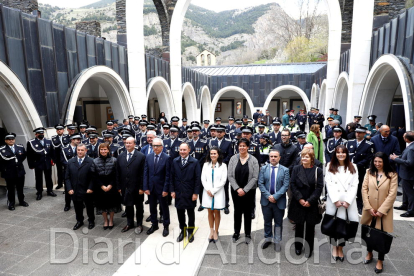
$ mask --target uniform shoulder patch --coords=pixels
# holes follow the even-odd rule
[[[70,144],[66,144],[68,145],[64,145],[63,148],[69,148]]]
[[[370,141],[366,141],[368,140],[364,141],[369,145],[373,145],[374,143]]]
[[[227,138],[225,138],[225,140],[231,142],[231,139]]]
[[[0,147],[0,149],[3,149],[7,146],[5,145],[4,145]]]
[[[24,147],[23,144],[18,144],[14,145],[17,146]]]
[[[347,141],[349,142],[353,142],[357,139],[351,139],[349,140]]]
[[[205,139],[200,139],[200,142],[205,143],[209,142]]]

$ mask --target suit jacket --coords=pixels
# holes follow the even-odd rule
[[[270,195],[270,186],[271,182],[270,175],[272,164],[265,164],[261,169],[259,175],[258,185],[261,192],[261,202],[260,200],[262,206],[266,206],[271,203],[268,199],[269,196],[272,195],[276,202],[278,209],[286,209],[286,193],[289,187],[290,176],[289,175],[289,169],[279,164],[278,165],[278,170],[276,178],[276,182],[275,193]]]
[[[369,140],[373,143],[374,143],[375,149],[375,153],[378,152],[382,152],[386,154],[388,156],[395,152],[396,155],[400,155],[401,153],[399,145],[398,140],[397,138],[391,135],[389,136],[387,141],[385,142],[382,141],[382,137],[380,134],[373,137]]]
[[[357,165],[359,169],[364,169],[364,170],[369,167],[371,161],[374,153],[374,144],[366,139],[362,140],[359,146],[357,146],[357,141],[358,140],[354,139],[348,141],[347,146],[349,153],[351,161],[352,162]]]
[[[190,152],[191,156],[198,160],[201,168],[203,167],[208,150],[207,140],[199,138],[194,146],[193,140],[188,142],[190,144],[191,150]]]
[[[123,204],[126,206],[131,206],[138,203],[143,199],[143,195],[139,195],[139,190],[143,190],[143,182],[145,162],[145,155],[135,149],[134,152],[129,161],[127,161],[127,151],[124,152],[117,157],[117,187],[121,189],[123,200]]]
[[[73,190],[74,194],[71,196],[74,201],[81,201],[85,199],[86,193],[88,189],[93,190],[93,185],[91,167],[93,162],[92,158],[86,156],[83,161],[80,167],[78,163],[78,158],[73,158],[69,160],[67,166],[65,176],[65,184],[67,188],[67,191]]]
[[[182,164],[181,157],[179,156],[172,161],[171,168],[171,182],[170,191],[176,193],[175,203],[176,209],[181,209],[196,208],[196,201],[193,201],[192,198],[193,194],[199,194],[201,185],[201,169],[198,160],[190,156],[189,155],[185,165],[183,167]]]
[[[414,180],[414,143],[411,143],[403,152],[401,156],[398,158],[394,159],[394,162],[400,165],[399,168],[399,175],[402,179],[407,180]]]
[[[0,148],[0,169],[2,178],[13,178],[22,177],[26,174],[24,169],[23,162],[26,158],[26,153],[25,149],[23,145],[16,144],[14,145],[15,153],[11,150],[9,146],[5,145]]]
[[[92,158],[93,158],[93,159],[98,157],[99,155],[98,149],[99,147],[100,142],[99,139],[95,145],[95,146],[94,150],[92,144],[88,144],[87,147],[87,155]]]
[[[27,142],[27,157],[29,168],[39,169],[42,170],[46,170],[51,169],[52,165],[52,161],[55,157],[54,150],[51,140],[44,138],[44,146],[41,144],[39,139],[35,138]]]
[[[167,154],[163,152],[159,155],[158,162],[156,170],[154,170],[155,153],[154,152],[146,156],[144,171],[144,178],[143,183],[144,191],[148,190],[152,193],[156,193],[158,195],[162,194],[162,192],[169,192],[170,188],[170,175],[171,159]]]

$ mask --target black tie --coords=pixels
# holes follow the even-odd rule
[[[182,159],[182,166],[184,166],[186,162],[186,159]]]
[[[154,172],[158,171],[157,170],[158,160],[159,156],[157,155],[155,156],[154,167]]]

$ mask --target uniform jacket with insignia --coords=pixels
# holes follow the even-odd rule
[[[74,151],[71,145],[70,144],[63,147],[61,153],[60,162],[66,167],[68,163],[68,161],[72,158],[77,155],[76,150],[76,146]]]
[[[335,141],[335,137],[328,139],[325,149],[325,157],[326,163],[330,162],[332,155],[332,154],[335,150],[337,146],[342,145],[347,146],[348,141],[342,138],[339,138],[336,143]]]
[[[98,149],[100,144],[101,144],[101,142],[99,139],[95,145],[94,150],[92,144],[88,144],[87,147],[87,155],[92,158],[93,158],[93,159],[98,157],[99,155]]]
[[[170,138],[163,141],[164,143],[165,152],[173,159],[179,156],[179,148],[181,144],[183,141],[184,140],[180,138],[176,138],[173,142]]]
[[[54,148],[54,152],[55,154],[54,161],[55,159],[58,163],[60,160],[60,153],[63,147],[70,143],[70,139],[69,135],[65,134],[63,134],[60,139],[58,135],[53,135],[51,138],[52,144]]]
[[[208,152],[208,148],[207,141],[206,139],[201,139],[199,138],[194,145],[194,141],[192,140],[187,143],[189,143],[191,148],[190,155],[199,161],[201,167],[204,165],[205,159]]]
[[[359,169],[364,169],[364,170],[368,168],[372,159],[375,149],[373,143],[365,139],[363,139],[360,143],[358,147],[356,138],[348,141],[347,145],[347,149],[348,149],[351,161],[352,162],[357,165]]]
[[[269,135],[270,140],[272,141],[273,145],[278,144],[282,142],[281,137],[281,131],[280,131],[276,134],[273,130]]]
[[[41,170],[46,170],[51,169],[52,165],[52,161],[54,161],[55,155],[53,146],[51,140],[44,138],[44,145],[43,147],[39,139],[35,138],[27,142],[27,157],[29,168],[33,168]]]
[[[24,146],[20,144],[14,144],[15,154],[8,145],[3,145],[5,146],[0,147],[0,169],[2,178],[12,178],[23,177],[25,174],[25,170],[22,162],[26,159],[26,152]]]

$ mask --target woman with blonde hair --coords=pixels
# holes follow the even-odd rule
[[[322,133],[321,133],[319,124],[314,124],[310,127],[310,131],[307,137],[306,141],[313,144],[315,157],[317,159],[322,163],[324,162],[323,156],[324,158],[323,140]]]

